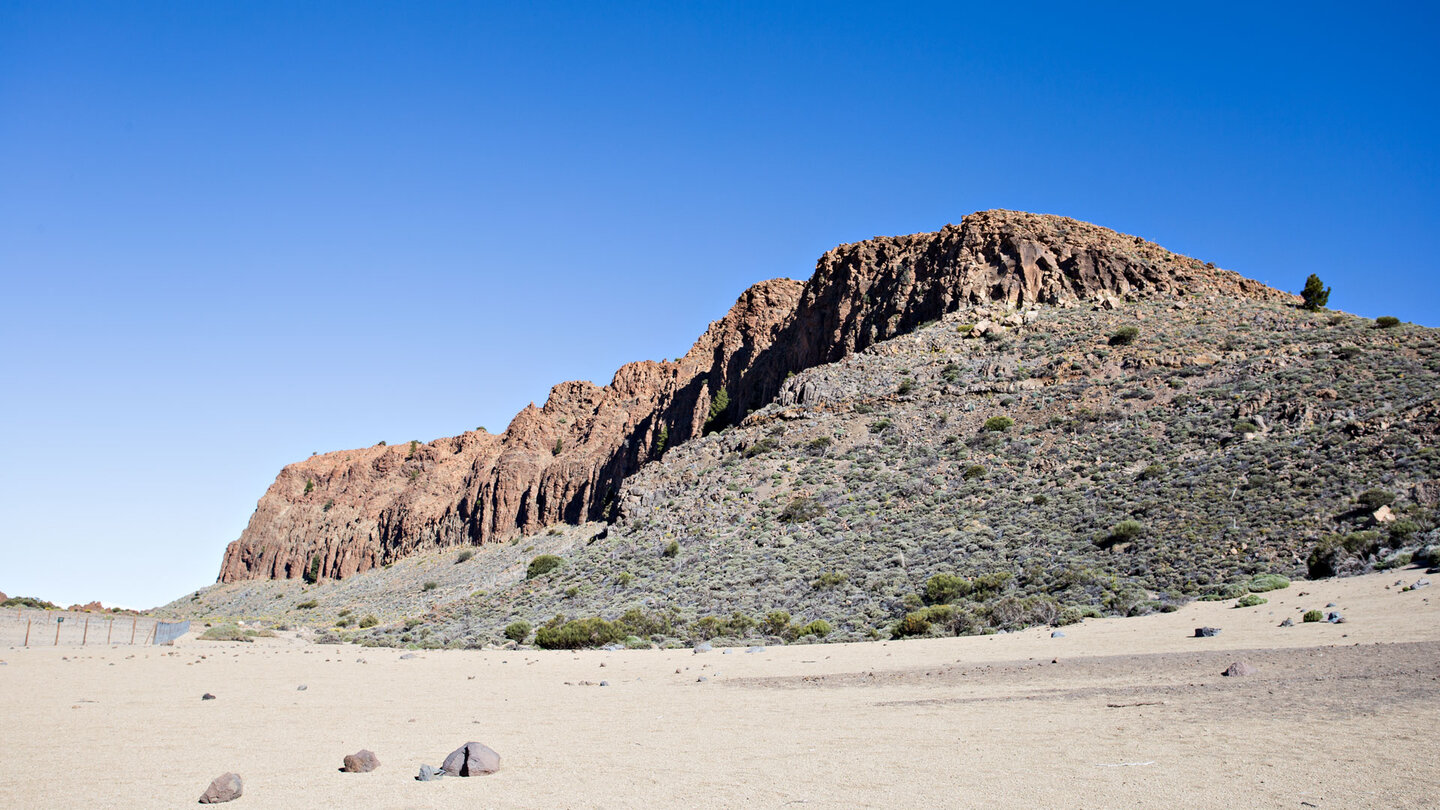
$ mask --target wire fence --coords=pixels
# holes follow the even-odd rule
[[[72,647],[114,645],[146,645],[170,643],[189,629],[189,622],[170,623],[143,616],[20,608],[0,608],[0,646],[15,647],[63,646]]]

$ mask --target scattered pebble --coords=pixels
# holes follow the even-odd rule
[[[1294,625],[1293,619],[1287,618],[1281,622],[1280,627],[1293,627]]]
[[[214,700],[217,699],[215,695],[207,692],[202,695],[202,701]]]
[[[407,653],[400,656],[400,660],[404,660],[413,659],[417,658],[417,655],[413,653]]]
[[[297,691],[306,691],[308,688],[308,686],[303,684],[298,686],[297,687]]]

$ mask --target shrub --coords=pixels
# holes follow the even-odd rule
[[[1048,502],[1048,497],[1043,494],[1036,494],[1031,499],[1032,504],[1039,506],[1045,506]]]
[[[621,587],[627,587],[633,583],[636,577],[631,573],[627,571],[617,575],[616,580],[617,585]]]
[[[1391,316],[1383,316],[1376,318],[1376,327],[1384,329],[1392,328],[1401,324],[1398,318]]]
[[[677,540],[672,540],[664,547],[663,556],[670,558],[676,557],[680,550],[680,546]]]
[[[833,443],[832,439],[826,436],[822,436],[814,439],[807,443],[806,447],[812,455],[823,455]]]
[[[1135,340],[1139,333],[1138,327],[1131,325],[1127,325],[1119,328],[1111,337],[1109,342],[1113,345],[1129,345]]]
[[[1396,497],[1394,493],[1377,488],[1368,490],[1360,494],[1356,499],[1357,503],[1364,507],[1369,511],[1375,511],[1381,507],[1393,504]]]
[[[972,464],[967,466],[963,473],[964,480],[970,480],[984,477],[987,471],[985,467],[979,464]]]
[[[832,631],[831,625],[826,621],[822,619],[817,619],[797,629],[795,634],[797,638],[808,636],[824,637]]]
[[[779,446],[778,442],[772,437],[766,437],[759,440],[746,449],[742,455],[746,458],[752,458],[771,451],[775,449]]]
[[[207,629],[198,637],[202,640],[228,641],[249,642],[253,639],[234,624],[220,624]]]
[[[971,581],[958,575],[942,573],[931,576],[926,584],[925,599],[932,604],[944,604],[953,602],[969,594],[973,588]]]
[[[1290,580],[1282,575],[1271,573],[1256,576],[1247,586],[1252,593],[1260,593],[1287,588],[1290,584]]]
[[[1137,480],[1143,481],[1159,479],[1163,476],[1165,469],[1162,465],[1156,464],[1151,464],[1144,468],[1137,476]]]
[[[890,419],[886,418],[887,419],[881,419],[869,424],[868,428],[869,432],[873,434],[882,432],[892,427],[892,423]]]
[[[665,451],[668,443],[669,434],[667,425],[662,424],[659,429],[653,453],[653,457],[657,459],[663,457]]]
[[[308,583],[314,584],[318,581],[321,564],[321,560],[320,556],[316,555],[311,558],[308,568],[303,576],[303,580]]]
[[[806,496],[798,496],[791,501],[782,511],[779,516],[779,521],[787,523],[802,523],[817,517],[824,513],[824,508],[813,498]]]
[[[438,583],[434,581],[427,581],[423,583],[422,590],[425,591],[432,591],[438,588]]]
[[[381,622],[374,613],[368,614],[361,618],[358,624],[362,628],[369,628],[377,625]]]
[[[563,438],[557,438],[552,449],[552,455],[556,456],[560,455],[564,448]]]
[[[941,377],[948,382],[956,382],[960,376],[960,367],[954,363],[948,363],[941,371]]]
[[[789,626],[791,615],[787,612],[778,610],[772,611],[766,615],[765,619],[761,622],[761,626],[768,635],[781,635]]]
[[[1317,311],[1324,308],[1328,302],[1328,298],[1331,291],[1329,287],[1325,287],[1319,276],[1310,273],[1301,294],[1303,300],[1302,307],[1310,311]]]
[[[896,394],[901,395],[907,395],[912,392],[915,386],[915,381],[911,378],[907,377],[902,379],[897,388]]]
[[[848,582],[848,575],[841,572],[832,572],[828,571],[821,574],[814,584],[814,588],[819,590],[838,587]]]
[[[343,609],[336,614],[341,618],[351,615],[352,610],[348,609]]]
[[[313,609],[318,606],[318,602],[313,599],[301,602],[296,605],[296,609],[306,610]]]
[[[336,621],[335,626],[345,628],[343,627],[348,627],[351,623],[351,619],[347,617],[341,617]]]
[[[1131,541],[1143,535],[1145,530],[1143,524],[1136,520],[1127,519],[1114,524],[1110,530],[1106,540],[1112,543]]]
[[[573,649],[602,646],[623,639],[627,634],[617,625],[602,618],[596,617],[566,621],[560,616],[536,630],[535,644],[544,649]]]
[[[473,558],[474,554],[473,550],[466,549],[460,552],[457,557],[455,563],[458,564],[463,563]]]
[[[420,443],[416,440],[411,439],[409,443],[408,452],[406,456],[406,460],[413,459],[417,453],[418,449]]]
[[[1006,431],[1015,424],[1014,420],[1007,416],[995,416],[987,419],[984,423],[983,428],[985,431],[998,432]]]
[[[1240,420],[1235,423],[1233,430],[1237,434],[1251,434],[1260,432],[1260,428],[1255,424],[1248,420]]]
[[[315,486],[313,480],[307,478],[304,489],[304,494],[309,494],[314,490]]]
[[[554,570],[563,564],[563,560],[558,556],[547,554],[536,556],[527,566],[526,579],[532,579],[544,575]]]
[[[1323,613],[1319,610],[1312,609],[1303,613],[1302,621],[1306,623],[1313,623],[1323,621]]]
[[[1240,598],[1235,604],[1234,608],[1245,608],[1258,606],[1268,603],[1267,599],[1251,592]]]
[[[49,610],[59,610],[58,606],[48,601],[32,597],[17,596],[6,599],[0,606],[7,607],[28,607],[36,609]]]
[[[503,632],[505,638],[518,643],[523,643],[526,638],[530,635],[532,628],[529,622],[522,620],[518,620],[506,626]]]

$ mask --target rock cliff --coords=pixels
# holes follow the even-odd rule
[[[484,543],[534,531],[552,523],[603,519],[611,513],[621,482],[668,448],[731,422],[774,399],[788,375],[850,354],[974,303],[1067,305],[1114,296],[1146,296],[1198,292],[1265,300],[1290,300],[1295,297],[1130,236],[1064,217],[987,210],[933,233],[874,239],[835,248],[822,256],[810,281],[774,280],[753,285],[678,361],[627,363],[603,388],[584,381],[555,385],[543,407],[527,406],[501,435],[472,432],[423,444],[380,446],[318,455],[285,467],[263,497],[242,536],[228,546],[218,580],[298,578],[310,571],[323,578],[342,578],[425,548]]]

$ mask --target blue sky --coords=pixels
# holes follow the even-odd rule
[[[1206,5],[1202,12],[1119,5],[753,3],[679,9],[682,4],[205,3],[0,3],[0,403],[0,590],[59,600],[153,606],[214,581],[224,545],[237,536],[279,467],[317,451],[444,436],[482,425],[496,431],[561,379],[605,381],[628,360],[676,357],[753,282],[778,276],[807,277],[826,248],[876,235],[934,230],[977,209],[1006,208],[1063,214],[1125,231],[1293,291],[1314,271],[1333,286],[1332,308],[1440,326],[1437,178],[1437,13],[1431,4]]]

